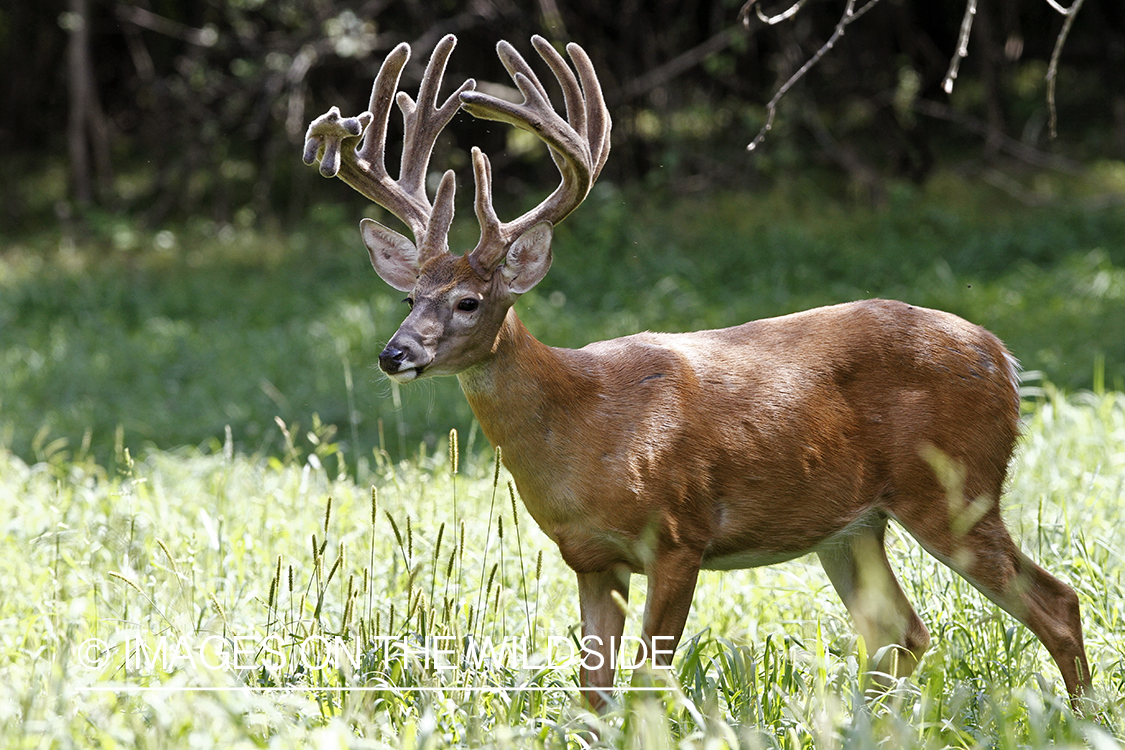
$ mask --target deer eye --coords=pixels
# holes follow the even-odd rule
[[[462,298],[457,304],[457,310],[465,312],[474,312],[479,306],[479,300],[472,298]]]

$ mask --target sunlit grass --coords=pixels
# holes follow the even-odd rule
[[[906,590],[935,639],[914,677],[866,700],[863,649],[823,574],[810,557],[771,568],[702,576],[674,672],[661,693],[621,693],[617,710],[595,719],[576,700],[574,667],[497,658],[459,663],[465,644],[522,640],[543,651],[552,636],[565,640],[578,625],[574,576],[528,517],[487,454],[444,449],[401,464],[373,452],[359,483],[349,475],[358,458],[341,451],[329,430],[288,432],[287,451],[273,458],[240,454],[231,443],[118,458],[112,470],[90,459],[55,458],[34,464],[0,453],[0,504],[5,550],[0,570],[9,583],[0,604],[0,732],[9,746],[281,746],[330,741],[361,747],[529,746],[570,747],[593,741],[617,747],[1113,747],[1125,734],[1125,564],[1120,536],[1125,459],[1125,394],[1087,392],[1066,399],[1047,388],[1029,410],[1006,501],[1007,516],[1024,549],[1079,591],[1095,684],[1095,722],[1071,714],[1055,667],[1035,638],[901,534],[892,535],[891,557]],[[456,654],[444,665],[427,656],[427,636]],[[644,597],[632,598],[626,634],[637,634]],[[346,651],[328,664],[332,643]]]

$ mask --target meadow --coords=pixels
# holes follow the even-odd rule
[[[687,330],[867,296],[887,296],[954,311],[999,333],[1025,364],[1025,425],[1003,506],[1023,549],[1079,591],[1096,692],[1082,717],[1069,710],[1055,667],[1035,638],[897,530],[891,534],[892,562],[935,643],[914,675],[875,695],[862,668],[865,650],[815,559],[702,578],[674,670],[652,678],[658,691],[621,690],[615,710],[598,718],[581,708],[566,647],[579,624],[573,575],[526,514],[450,379],[398,390],[371,366],[406,309],[370,270],[348,211],[324,205],[296,230],[201,222],[149,231],[114,216],[93,217],[85,234],[50,233],[5,238],[0,260],[0,517],[6,585],[0,606],[0,730],[7,747],[585,747],[1119,747],[1125,734],[1125,508],[1125,210],[1102,197],[1125,194],[1125,173],[1111,164],[1093,168],[1080,181],[1028,183],[1051,206],[1026,205],[952,175],[892,191],[889,205],[877,210],[829,200],[810,183],[782,185],[768,196],[718,195],[656,199],[603,186],[559,232],[554,270],[519,306],[527,326],[548,344],[572,345],[643,329]],[[635,582],[626,633],[636,636],[645,596]],[[471,243],[473,226],[463,225],[456,240]]]
[[[295,228],[252,225],[248,216],[226,225],[204,220],[147,230],[116,214],[93,215],[83,231],[55,226],[24,236],[0,237],[0,444],[38,460],[61,448],[113,464],[121,447],[203,445],[231,428],[236,447],[247,453],[276,454],[286,446],[273,418],[312,427],[314,413],[364,460],[378,446],[397,459],[413,456],[420,441],[431,451],[452,427],[473,438],[471,414],[451,377],[396,389],[377,371],[377,355],[406,313],[403,297],[375,277],[357,232],[361,212],[326,202]],[[831,303],[880,296],[947,310],[995,331],[1026,369],[1067,390],[1093,387],[1099,377],[1109,388],[1125,389],[1125,304],[1125,165],[1108,161],[1073,179],[1039,174],[1027,186],[1051,207],[1026,205],[950,172],[933,177],[924,187],[895,184],[888,205],[877,210],[838,198],[813,178],[778,185],[768,193],[671,196],[599,183],[578,214],[558,228],[552,272],[517,308],[528,328],[546,344],[571,347],[642,330],[680,331],[725,326]],[[472,247],[478,235],[470,214],[450,236],[453,248]]]

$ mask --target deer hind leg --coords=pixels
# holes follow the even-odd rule
[[[671,664],[673,653],[678,645],[686,623],[696,586],[703,554],[698,550],[686,547],[671,547],[658,550],[654,562],[647,567],[648,588],[643,623],[643,645],[639,647],[638,661],[647,656],[653,667],[666,667]]]
[[[1045,646],[1060,670],[1067,690],[1076,709],[1080,695],[1090,693],[1090,671],[1084,648],[1078,598],[1071,587],[1051,575],[1021,552],[1012,540],[1003,522],[996,501],[985,496],[972,503],[962,503],[962,508],[952,508],[943,490],[928,503],[896,510],[895,516],[923,547],[966,579],[986,596],[1030,629]]]
[[[930,643],[929,633],[903,592],[889,564],[884,548],[885,516],[879,515],[831,541],[817,551],[818,557],[833,586],[845,604],[859,633],[865,640],[876,682],[886,685],[885,676],[902,677],[911,673]]]

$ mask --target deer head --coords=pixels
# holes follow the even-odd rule
[[[411,311],[380,356],[381,369],[400,383],[425,375],[456,374],[486,358],[509,309],[517,297],[535,286],[550,269],[553,226],[568,215],[584,200],[609,155],[611,122],[593,66],[582,48],[573,43],[566,46],[575,71],[543,37],[533,36],[532,44],[557,78],[565,96],[566,120],[555,111],[543,85],[523,57],[508,42],[500,41],[496,51],[525,100],[517,104],[475,91],[475,82],[470,78],[439,106],[438,95],[448,58],[457,40],[449,34],[436,45],[420,85],[417,103],[404,92],[396,92],[401,73],[410,55],[410,46],[401,43],[386,57],[374,84],[368,110],[355,117],[343,118],[335,107],[311,123],[306,135],[304,162],[319,160],[322,175],[339,177],[374,202],[380,204],[410,228],[413,240],[369,218],[361,221],[361,234],[377,274],[393,288],[406,292]],[[446,170],[431,204],[426,191],[427,166],[437,137],[460,107],[477,117],[507,123],[535,134],[547,144],[561,177],[560,185],[534,209],[510,222],[500,222],[493,207],[491,167],[488,157],[478,148],[471,150],[475,184],[475,211],[482,230],[476,248],[458,257],[449,251],[448,235],[454,213],[455,174]],[[393,181],[383,163],[391,99],[398,101],[405,127],[400,177]],[[345,146],[362,136],[362,143],[353,150]]]

